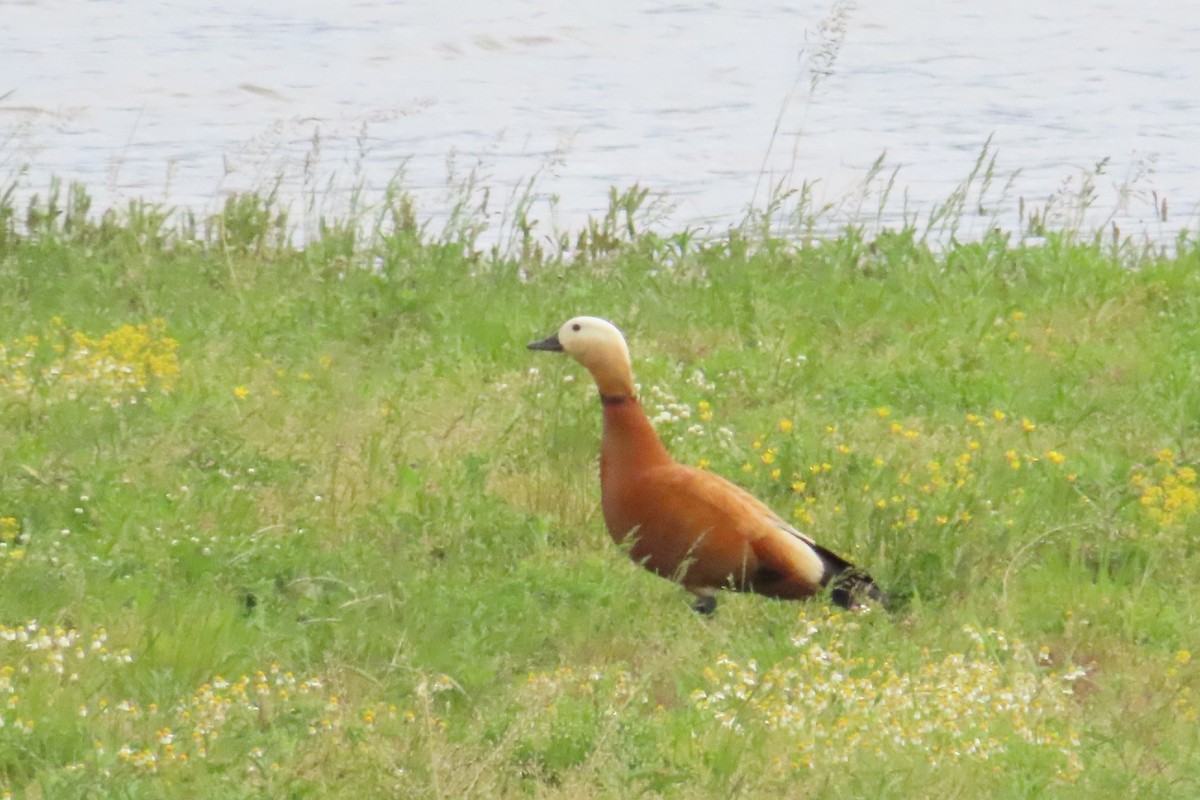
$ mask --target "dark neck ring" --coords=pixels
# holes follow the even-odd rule
[[[611,406],[620,405],[632,400],[633,400],[633,395],[607,395],[601,394],[600,397],[602,404],[606,406]]]

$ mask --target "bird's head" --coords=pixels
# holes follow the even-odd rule
[[[590,371],[603,397],[631,396],[634,392],[631,361],[627,344],[620,330],[608,321],[593,316],[579,316],[566,321],[555,334],[543,340],[529,344],[529,349],[567,353]]]

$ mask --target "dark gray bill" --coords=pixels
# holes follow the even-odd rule
[[[557,333],[539,342],[533,342],[528,345],[528,349],[533,350],[538,350],[560,352],[564,350],[558,338]]]

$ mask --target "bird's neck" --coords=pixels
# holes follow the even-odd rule
[[[623,352],[611,348],[586,353],[582,362],[591,374],[602,397],[632,397],[635,393],[633,375],[627,358]]]
[[[604,425],[601,453],[602,469],[617,469],[623,472],[638,470],[672,463],[671,458],[655,431],[636,397],[631,394],[602,394]]]

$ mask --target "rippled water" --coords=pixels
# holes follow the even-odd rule
[[[212,210],[230,190],[268,187],[277,175],[285,198],[336,213],[349,203],[349,187],[361,183],[369,200],[399,173],[424,214],[443,216],[471,171],[491,190],[494,215],[534,177],[543,229],[574,227],[606,207],[608,187],[640,184],[666,193],[675,205],[661,224],[721,227],[739,221],[751,203],[764,204],[770,187],[815,182],[818,201],[851,197],[838,213],[852,215],[864,181],[870,193],[858,215],[872,218],[891,169],[899,167],[884,220],[904,211],[924,215],[968,175],[989,136],[999,175],[987,193],[1002,225],[1014,226],[1019,199],[1036,206],[1057,192],[1074,196],[1090,174],[1098,197],[1086,220],[1096,226],[1109,218],[1161,241],[1200,221],[1200,18],[1194,3],[1165,0],[1012,0],[995,4],[879,1],[833,6],[828,2],[762,3],[647,0],[565,5],[519,0],[348,3],[205,0],[176,5],[137,0],[0,0],[0,171],[27,165],[21,191],[44,191],[51,175],[84,182],[103,206],[135,197]],[[868,182],[870,165],[885,151],[887,170]],[[1169,198],[1167,221],[1160,221],[1162,197]]]

